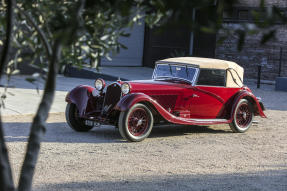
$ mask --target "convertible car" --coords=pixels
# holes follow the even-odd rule
[[[191,57],[178,57],[157,61],[152,78],[151,80],[128,81],[123,81],[119,80],[107,86],[103,79],[97,79],[94,86],[81,85],[76,87],[69,92],[66,97],[67,106],[66,109],[66,120],[70,127],[77,131],[88,131],[96,125],[105,124],[110,124],[117,127],[122,137],[129,141],[141,141],[150,135],[153,125],[164,124],[198,125],[229,124],[232,131],[238,133],[242,133],[248,130],[252,124],[254,116],[266,117],[263,111],[264,107],[260,98],[254,96],[250,89],[243,84],[243,68],[233,62],[223,60]]]

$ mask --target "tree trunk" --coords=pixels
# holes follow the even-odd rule
[[[3,130],[2,126],[1,115],[0,116],[0,190],[3,191],[12,191],[15,189],[14,186],[11,168],[9,161],[8,153],[4,138]],[[9,53],[11,48],[11,44],[13,33],[14,16],[14,12],[13,10],[15,5],[15,1],[13,0],[7,0],[7,22],[6,35],[6,39],[4,43],[2,55],[0,65],[0,81],[3,73],[8,61]]]
[[[56,41],[53,50],[53,54],[49,66],[49,70],[42,99],[37,111],[36,115],[33,120],[32,124],[29,138],[25,157],[21,171],[18,190],[21,191],[30,191],[32,186],[32,181],[40,149],[40,145],[41,139],[45,132],[45,122],[48,116],[49,111],[54,98],[56,82],[56,77],[58,69],[58,59],[59,61],[62,46],[60,41]]]

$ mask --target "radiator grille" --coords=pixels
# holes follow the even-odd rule
[[[121,89],[120,85],[114,83],[110,85],[107,88],[104,100],[103,111],[103,113],[107,113],[108,112],[117,104],[121,97]]]

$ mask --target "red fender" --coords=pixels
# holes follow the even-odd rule
[[[158,103],[149,96],[143,93],[133,93],[131,94],[125,95],[117,104],[114,109],[121,111],[125,111],[129,109],[135,104],[139,102],[142,102],[146,101],[150,103],[154,103],[160,106]]]
[[[87,85],[80,85],[71,90],[67,95],[65,99],[67,103],[74,103],[77,107],[79,111],[79,115],[82,116],[83,116],[87,107],[88,101],[92,93],[95,88]]]
[[[231,121],[234,117],[235,113],[235,109],[239,101],[244,98],[252,102],[253,102],[254,109],[255,115],[259,115],[264,118],[267,118],[263,111],[263,109],[262,109],[260,104],[256,97],[251,92],[244,90],[243,91],[242,90],[234,100],[231,112],[232,113],[231,117],[232,115]]]
[[[166,120],[172,123],[178,124],[191,125],[201,125],[220,124],[227,123],[227,120],[223,119],[224,120],[203,120],[193,119],[178,117],[173,115],[167,111],[159,104],[149,96],[145,94],[141,93],[134,93],[127,95],[122,98],[115,107],[114,109],[121,111],[125,111],[132,107],[135,104],[141,102],[147,102],[153,105],[157,112]]]

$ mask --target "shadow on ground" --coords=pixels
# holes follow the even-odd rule
[[[211,175],[178,175],[162,176],[140,177],[134,177],[131,179],[124,179],[113,181],[104,181],[82,182],[71,182],[56,184],[49,184],[41,186],[35,186],[33,190],[72,190],[70,191],[79,190],[126,190],[124,191],[135,190],[139,191],[144,190],[168,190],[172,191],[185,190],[233,190],[270,190],[283,191],[287,190],[287,170],[271,170],[267,171],[246,173],[221,174]],[[95,172],[95,178],[97,176]]]
[[[77,132],[73,130],[64,122],[58,123],[47,123],[47,130],[42,142],[53,142],[76,143],[105,143],[112,142],[117,143],[125,142],[120,135],[118,129],[113,126],[108,126],[94,127],[91,131],[87,132]],[[230,133],[229,128],[226,128],[226,130],[217,130],[210,126],[155,126],[150,134],[149,138],[153,138],[173,136],[183,136],[188,134],[199,133],[215,134]],[[30,123],[25,123],[5,122],[4,125],[5,134],[5,138],[7,142],[20,142],[27,141],[30,129]]]

